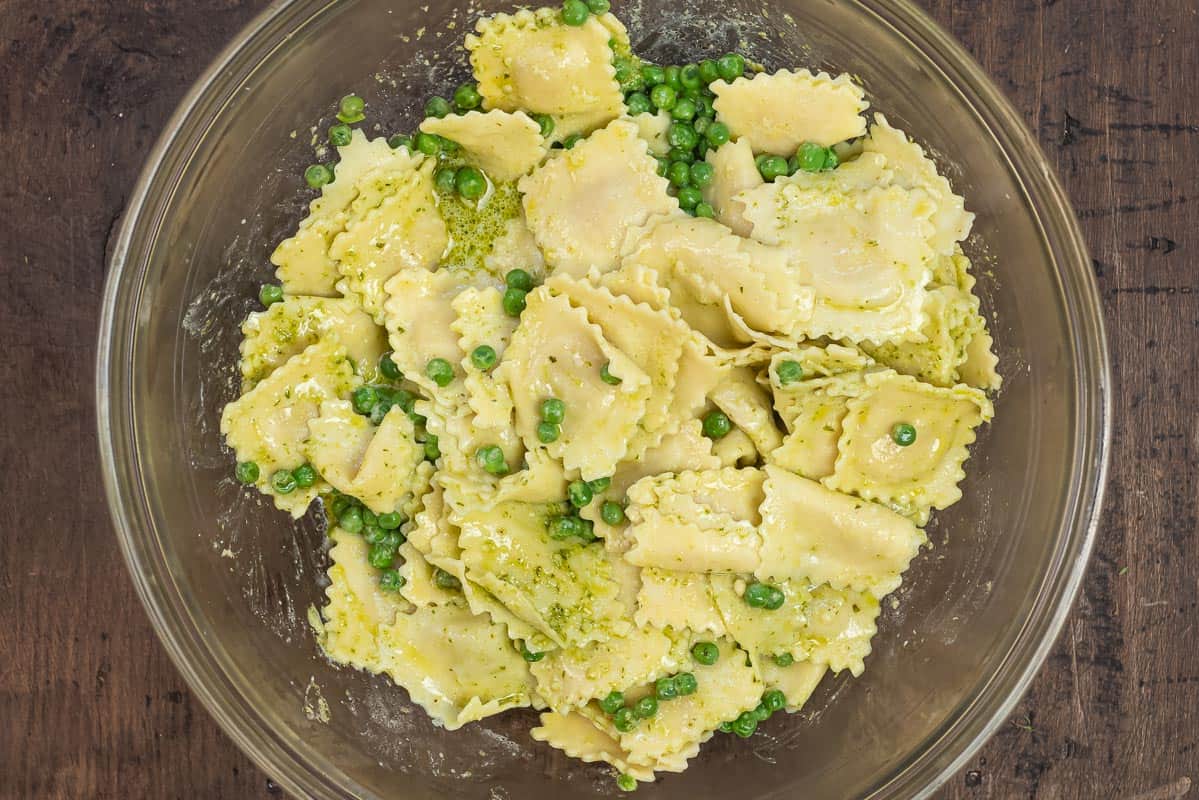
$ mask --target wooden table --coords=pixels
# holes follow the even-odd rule
[[[279,794],[279,789],[235,749],[191,695],[160,647],[130,585],[104,507],[94,441],[93,356],[106,249],[142,161],[179,97],[222,46],[265,2],[186,0],[98,3],[87,0],[0,0],[0,149],[8,163],[0,189],[0,479],[9,508],[0,542],[0,588],[10,607],[0,628],[0,798],[242,798]],[[1199,795],[1199,633],[1199,547],[1196,479],[1199,474],[1199,268],[1191,257],[1199,242],[1199,16],[1195,0],[924,0],[933,15],[963,41],[1025,116],[1072,195],[1093,251],[1115,362],[1115,426],[1107,511],[1084,590],[1051,657],[1009,723],[938,796],[945,798],[1132,798],[1163,800]]]

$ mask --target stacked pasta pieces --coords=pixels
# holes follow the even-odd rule
[[[532,736],[585,761],[605,761],[638,781],[683,768],[708,738],[758,708],[766,691],[781,692],[788,710],[800,709],[826,671],[861,673],[884,595],[894,591],[922,544],[929,513],[958,501],[968,446],[993,409],[986,394],[1000,385],[990,340],[960,244],[973,219],[922,149],[878,115],[868,127],[862,91],[846,78],[785,71],[714,84],[716,110],[733,137],[706,155],[715,176],[703,192],[715,218],[685,215],[659,172],[662,120],[651,114],[627,117],[611,59],[628,38],[610,13],[568,26],[553,9],[484,18],[466,41],[485,110],[426,120],[421,129],[457,141],[463,158],[489,176],[488,192],[477,202],[440,192],[433,183],[437,159],[355,133],[309,214],[273,256],[286,297],[243,325],[243,395],[226,407],[221,428],[239,461],[258,464],[257,487],[296,517],[324,492],[350,496],[373,515],[399,514],[399,578],[382,585],[362,534],[333,525],[328,605],[320,611],[319,640],[332,660],[389,676],[449,730],[511,708],[543,710]],[[841,148],[838,168],[763,180],[755,156],[791,153],[804,142]],[[378,363],[389,352],[410,402],[367,416],[349,398],[379,378]],[[446,220],[492,214],[504,197],[519,197],[491,240],[465,249]],[[612,692],[632,705],[682,673],[693,677],[632,725],[613,711]],[[320,475],[310,486],[280,492],[269,476],[305,463]],[[523,269],[536,283],[516,310],[505,299],[505,275]],[[567,150],[552,145],[566,136],[583,136]],[[533,115],[554,119],[549,138]]]

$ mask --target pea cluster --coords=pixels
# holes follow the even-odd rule
[[[563,0],[562,17],[564,23],[571,26],[579,26],[584,25],[590,15],[594,14],[598,16],[608,12],[610,8],[610,0]]]
[[[270,483],[275,492],[281,495],[289,494],[297,489],[304,489],[309,488],[315,484],[319,478],[317,471],[307,462],[291,470],[285,469],[275,471],[271,476]],[[259,465],[253,461],[246,461],[237,463],[235,470],[235,477],[239,482],[249,485],[257,482],[261,474]]]
[[[661,678],[655,682],[653,692],[627,706],[622,691],[612,691],[599,701],[600,708],[612,717],[613,724],[619,732],[626,733],[634,730],[641,721],[653,718],[659,711],[660,703],[693,694],[698,690],[698,681],[693,673],[683,672]]]
[[[617,59],[617,77],[625,94],[625,103],[630,115],[668,111],[672,119],[666,135],[671,148],[666,156],[658,158],[658,174],[668,179],[673,193],[683,209],[693,216],[712,217],[715,209],[703,200],[702,191],[714,179],[714,169],[704,159],[705,153],[730,141],[730,131],[726,124],[715,119],[714,94],[708,86],[717,80],[732,81],[744,74],[746,66],[744,57],[730,52],[716,60],[705,60],[695,64],[663,66],[645,63],[638,70],[625,66]]]
[[[505,277],[506,288],[502,301],[503,308],[509,316],[519,317],[525,308],[527,301],[527,295],[536,285],[534,278],[529,272],[518,268],[508,272]]]
[[[555,398],[546,398],[541,402],[539,410],[541,418],[536,429],[538,440],[544,444],[549,444],[558,440],[561,434],[561,426],[565,417],[565,404],[562,400]]]
[[[804,142],[790,159],[770,154],[760,154],[755,159],[755,163],[764,180],[770,182],[779,177],[793,175],[799,171],[810,172],[817,172],[835,169],[839,163],[839,158],[833,148],[821,146],[811,142]]]
[[[781,589],[770,584],[755,581],[746,586],[742,599],[750,607],[773,611],[781,608],[785,601],[785,596]]]
[[[465,199],[472,201],[477,200],[483,196],[487,189],[487,180],[483,172],[472,166],[453,167],[445,166],[437,170],[434,177],[435,187],[444,194],[456,193]]]
[[[609,489],[612,481],[607,476],[590,481],[575,480],[568,485],[567,500],[551,510],[547,520],[547,531],[551,538],[558,540],[578,539],[585,543],[593,542],[597,538],[594,532],[594,522],[579,517],[579,511],[593,502],[596,497]],[[553,400],[552,398],[542,403],[543,421],[546,415],[546,404]],[[620,512],[621,519],[623,519],[623,510],[617,503],[612,503]],[[601,508],[601,517],[609,503],[605,502]],[[550,405],[551,412],[558,407]]]
[[[785,707],[786,701],[784,693],[777,689],[770,689],[763,694],[759,703],[754,709],[741,713],[735,720],[721,724],[719,728],[722,732],[733,733],[742,738],[748,738],[752,736],[760,723],[768,719],[775,713]]]
[[[335,491],[328,505],[328,513],[341,529],[351,534],[361,534],[370,547],[368,554],[368,562],[381,572],[379,580],[381,588],[388,591],[397,591],[406,584],[395,565],[398,548],[406,539],[399,529],[406,519],[402,513],[396,511],[377,514],[353,497]]]
[[[496,476],[508,475],[509,469],[504,452],[498,445],[486,445],[477,449],[475,455],[476,462],[484,471]]]
[[[369,417],[373,424],[378,425],[393,407],[398,406],[406,413],[416,429],[416,439],[423,443],[426,459],[432,461],[440,457],[438,438],[425,430],[426,418],[415,411],[416,395],[407,389],[394,385],[405,378],[389,352],[382,355],[378,364],[379,375],[389,383],[370,384],[358,387],[351,394],[351,405],[357,413]]]
[[[350,144],[352,133],[351,125],[361,122],[365,119],[365,100],[354,94],[344,96],[340,101],[337,114],[338,124],[331,126],[328,132],[328,139],[331,144],[338,147]],[[319,189],[336,178],[332,165],[314,164],[306,168],[304,175],[305,180],[312,189]]]

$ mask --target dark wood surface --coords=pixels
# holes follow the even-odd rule
[[[143,158],[180,96],[222,46],[265,2],[190,0],[97,3],[90,0],[0,0],[0,149],[8,165],[0,185],[0,487],[9,507],[0,536],[0,588],[9,607],[0,626],[0,798],[244,798],[279,794],[279,789],[236,750],[194,699],[159,646],[128,579],[104,508],[94,442],[93,355],[106,248]],[[1194,256],[1199,242],[1199,16],[1194,0],[923,0],[931,13],[965,43],[1034,129],[1071,194],[1092,248],[1115,361],[1115,423],[1110,487],[1104,524],[1079,602],[1048,662],[1008,724],[939,794],[939,798],[1135,798],[1147,800],[1199,797],[1199,615],[1199,545],[1196,479],[1199,468],[1199,278]]]

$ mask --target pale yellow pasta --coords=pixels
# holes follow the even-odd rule
[[[795,72],[783,69],[772,74],[760,73],[750,78],[741,77],[731,82],[717,81],[708,87],[717,95],[714,104],[718,119],[727,124],[733,136],[747,139],[755,152],[766,152],[790,158],[804,141],[828,146],[866,133],[866,123],[861,114],[868,106],[861,88],[844,74],[834,78],[823,72],[814,75],[806,69]]]
[[[716,117],[732,135],[718,146],[679,147],[682,108],[630,115],[624,89],[641,65],[618,18],[558,6],[483,17],[464,38],[481,101],[456,100],[453,113],[425,115],[416,143],[395,147],[355,129],[305,216],[271,256],[282,291],[268,285],[241,328],[240,395],[222,412],[221,431],[237,463],[234,477],[298,518],[319,497],[327,506],[331,560],[324,608],[309,615],[320,646],[332,663],[387,676],[440,726],[450,730],[513,708],[545,710],[530,735],[573,758],[615,769],[621,790],[685,768],[721,730],[745,735],[770,709],[801,710],[828,672],[863,672],[884,601],[929,540],[922,529],[934,512],[959,500],[965,460],[1001,384],[991,326],[963,245],[975,220],[927,150],[878,114],[867,128],[865,91],[850,76],[784,69],[710,83]],[[823,167],[765,179],[760,159],[814,154],[833,153]],[[466,164],[486,176],[477,198],[453,172]],[[680,159],[703,198],[677,188]]]
[[[677,201],[667,193],[668,182],[657,174],[657,163],[638,134],[637,126],[626,119],[617,119],[568,150],[559,152],[519,182],[528,224],[549,265],[559,272],[581,277],[592,267],[605,271],[617,266],[622,242],[629,231],[643,224],[650,216],[677,210]]]
[[[511,112],[496,109],[483,113],[471,111],[461,115],[451,114],[442,118],[428,117],[419,126],[423,132],[442,136],[462,146],[467,159],[480,168],[488,178],[497,181],[511,181],[525,175],[544,158],[547,152],[547,145],[541,136],[538,124],[523,111]]]

